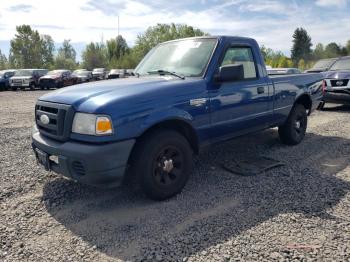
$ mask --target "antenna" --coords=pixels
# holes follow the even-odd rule
[[[117,17],[117,38],[119,35],[120,26],[119,23],[119,14]]]

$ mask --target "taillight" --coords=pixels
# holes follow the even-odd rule
[[[322,85],[322,93],[325,94],[327,85],[326,80],[323,80]]]

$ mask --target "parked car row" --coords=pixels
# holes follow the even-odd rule
[[[350,105],[350,55],[345,57],[325,59],[320,60],[310,69],[303,72],[305,73],[322,73],[324,77],[323,86],[323,97],[322,102],[319,107],[319,109],[323,109],[326,103],[333,103],[337,104]],[[267,69],[268,75],[282,75],[299,74],[302,72],[295,68],[275,68],[269,67]]]
[[[33,90],[36,88],[45,89],[56,88],[60,88],[81,83],[99,80],[121,78],[131,76],[133,75],[133,70],[129,69],[113,69],[110,71],[104,68],[97,68],[92,71],[89,71],[85,69],[79,69],[72,72],[64,69],[48,71],[47,69],[22,69],[16,70],[12,69],[0,71],[0,91],[6,90],[10,89],[14,91],[19,88],[23,90],[27,88]]]

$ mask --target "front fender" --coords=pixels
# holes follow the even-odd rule
[[[162,122],[170,120],[179,120],[184,121],[189,124],[191,125],[191,123],[193,119],[192,115],[191,115],[187,112],[178,108],[170,108],[165,111],[156,111],[152,113],[145,118],[140,127],[141,133],[142,133],[151,127]]]

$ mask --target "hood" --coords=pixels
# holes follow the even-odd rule
[[[147,95],[153,97],[156,95],[163,95],[166,90],[175,86],[186,86],[194,83],[195,82],[203,81],[203,79],[189,79],[183,80],[171,77],[142,77],[138,78],[129,78],[110,80],[106,80],[95,82],[81,84],[60,89],[49,93],[39,98],[39,100],[72,105],[77,110],[82,109],[89,112],[95,112],[100,106],[101,108],[112,102],[112,103],[126,99],[132,103],[134,97],[141,96],[146,99]]]
[[[350,79],[350,71],[346,70],[347,71],[329,71],[324,73],[324,77],[326,78],[333,79]]]
[[[30,79],[33,77],[31,76],[12,76],[11,79],[13,80],[18,79],[22,79],[20,80],[25,79]]]
[[[45,75],[41,77],[39,78],[41,79],[56,79],[60,78],[60,75]]]

